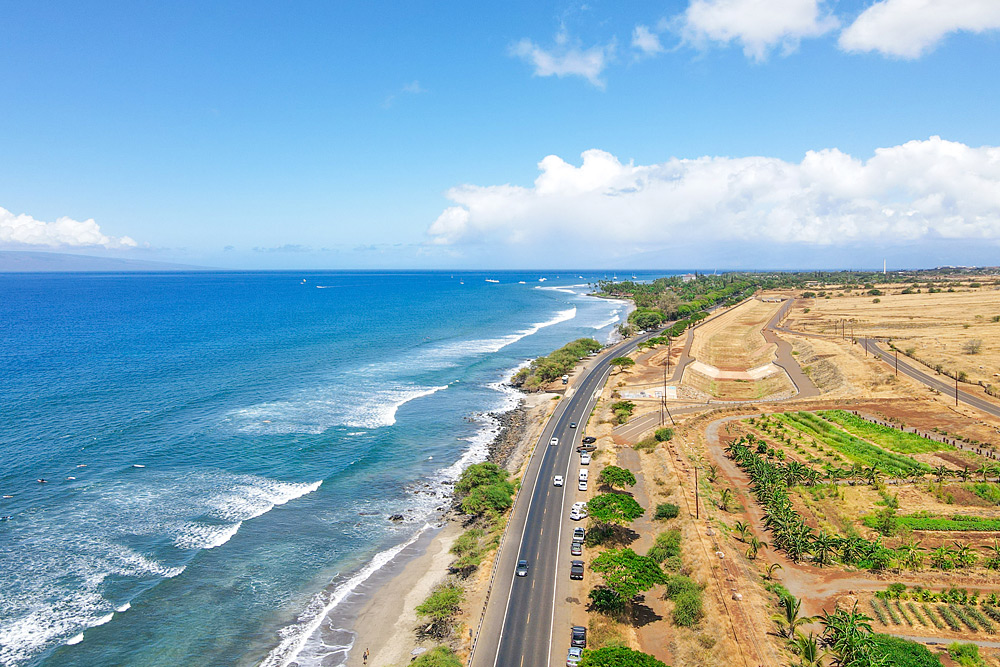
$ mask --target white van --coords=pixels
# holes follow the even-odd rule
[[[569,376],[564,374],[562,377],[562,384],[568,384]]]
[[[582,482],[586,482],[588,479],[588,470],[586,469],[581,468],[579,471],[579,475],[578,479]]]

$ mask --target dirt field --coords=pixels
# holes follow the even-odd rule
[[[846,321],[847,335],[863,336],[891,338],[896,346],[932,368],[939,365],[948,372],[964,371],[971,381],[1000,385],[1000,319],[994,320],[1000,316],[1000,290],[991,285],[975,289],[963,287],[954,292],[900,294],[898,286],[879,297],[864,295],[840,296],[800,300],[786,321],[789,328],[808,332],[831,334]]]
[[[772,396],[793,395],[794,387],[786,374],[779,367],[773,367],[765,377],[758,377],[746,372],[766,366],[775,359],[775,345],[767,343],[760,331],[780,307],[781,303],[765,303],[755,298],[698,327],[695,331],[690,353],[692,357],[711,368],[700,368],[693,363],[684,372],[683,383],[709,396],[723,400],[755,400]],[[712,370],[727,374],[721,378]],[[732,374],[740,375],[740,377],[727,377]]]

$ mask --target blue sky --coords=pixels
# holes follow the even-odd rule
[[[775,267],[880,265],[883,255],[898,266],[996,263],[1000,226],[1000,11],[996,0],[898,0],[823,2],[819,0],[679,0],[657,3],[516,4],[446,3],[183,3],[8,3],[0,7],[0,75],[5,100],[0,110],[0,249],[66,251],[242,268],[475,267]]]

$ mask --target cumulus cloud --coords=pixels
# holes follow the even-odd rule
[[[910,59],[916,58],[935,47],[947,34],[960,31],[980,32],[1000,28],[1000,1],[992,0],[880,0],[869,7],[849,26],[840,34],[839,43],[844,50],[858,52],[877,51],[885,55]]]
[[[79,221],[66,217],[61,217],[53,222],[40,221],[27,214],[16,215],[5,209],[0,207],[0,245],[11,247],[24,246],[38,246],[55,248],[66,247],[102,247],[110,249],[132,248],[137,246],[136,242],[128,236],[110,237],[102,233],[98,224],[92,219]]]
[[[543,77],[554,76],[560,77],[573,76],[583,77],[596,87],[604,90],[605,84],[601,77],[609,61],[614,55],[615,45],[613,41],[606,45],[598,45],[584,50],[577,44],[572,43],[565,32],[560,32],[556,37],[554,48],[546,49],[528,39],[523,39],[510,47],[510,54],[533,65],[535,75]]]
[[[508,185],[454,187],[446,195],[455,204],[445,209],[427,230],[434,245],[501,244],[515,247],[598,238],[653,249],[689,241],[730,241],[803,244],[820,247],[841,246],[879,241],[924,241],[930,239],[973,239],[1000,240],[1000,147],[977,148],[935,137],[877,150],[865,161],[832,148],[808,152],[799,164],[769,157],[673,159],[653,166],[625,163],[601,150],[586,150],[579,167],[551,154],[538,164],[540,172],[532,187]]]
[[[786,53],[795,50],[802,38],[819,36],[837,27],[840,23],[821,7],[821,0],[692,0],[682,19],[682,33],[688,42],[700,44],[711,41],[727,44],[734,41],[740,43],[746,56],[758,62],[765,60],[772,49],[780,44]]]
[[[648,56],[656,55],[664,51],[657,34],[653,32],[645,25],[637,25],[633,31],[632,40],[632,46],[643,55]]]

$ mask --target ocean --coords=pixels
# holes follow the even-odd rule
[[[607,342],[626,304],[589,297],[587,284],[605,277],[604,273],[298,272],[151,274],[0,274],[0,567],[0,666],[18,665],[338,665],[351,641],[351,633],[321,627],[329,611],[350,598],[357,585],[438,520],[448,486],[465,465],[483,459],[499,424],[490,414],[516,407],[519,394],[502,384],[519,365],[583,335]]]

